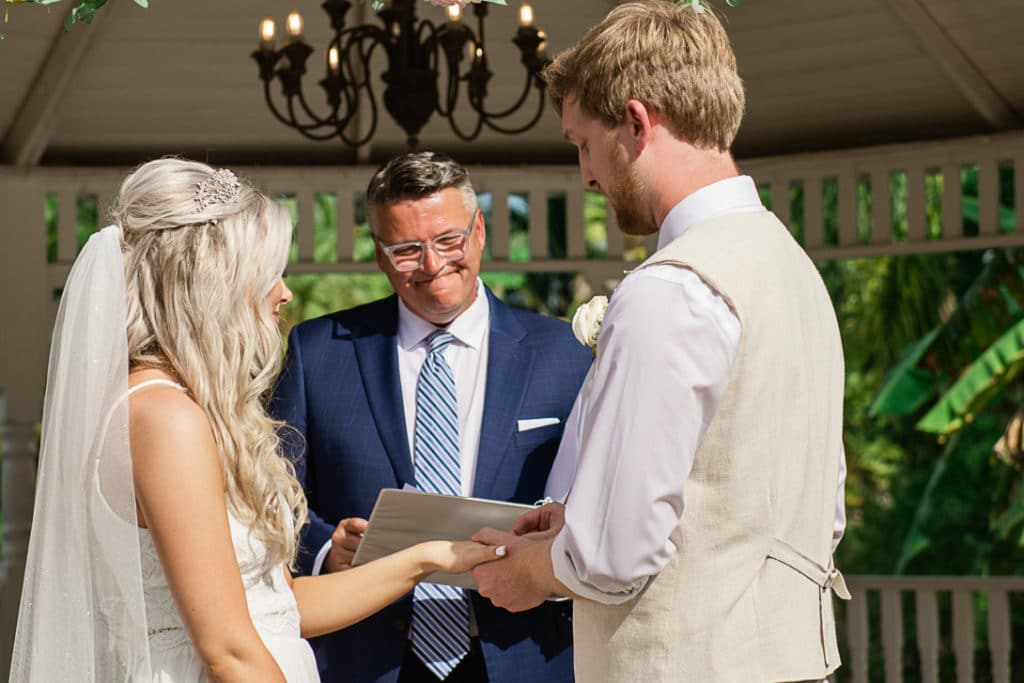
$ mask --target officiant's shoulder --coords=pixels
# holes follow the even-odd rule
[[[530,333],[529,339],[531,343],[541,346],[550,344],[563,345],[574,351],[582,351],[581,355],[589,358],[590,350],[577,342],[567,321],[551,316],[509,306],[508,309],[514,318],[518,320]]]
[[[326,335],[333,340],[350,340],[353,334],[396,326],[397,306],[397,295],[392,295],[388,297],[350,308],[339,310],[306,320],[294,326],[288,336],[301,340],[309,340]]]

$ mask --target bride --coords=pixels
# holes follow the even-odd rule
[[[470,543],[428,542],[343,573],[293,578],[289,572],[307,505],[290,463],[279,456],[279,424],[266,414],[263,403],[275,380],[281,356],[278,311],[292,296],[282,279],[291,241],[291,219],[283,207],[226,171],[173,158],[143,164],[123,181],[115,214],[118,223],[95,234],[80,254],[66,284],[53,337],[44,414],[36,505],[10,681],[148,681],[171,683],[194,681],[318,681],[313,653],[304,638],[344,628],[388,605],[434,571],[461,572],[502,554],[502,549]]]

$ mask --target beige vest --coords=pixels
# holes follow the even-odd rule
[[[814,265],[773,213],[731,214],[697,224],[642,264],[675,263],[691,269],[729,302],[741,322],[741,341],[732,374],[717,411],[696,452],[693,468],[685,485],[685,510],[671,538],[677,550],[667,567],[633,600],[616,607],[579,599],[574,606],[575,667],[580,683],[615,682],[758,683],[762,682],[820,680],[839,666],[831,591],[848,598],[842,579],[830,561],[841,445],[844,369],[840,337],[831,301]]]

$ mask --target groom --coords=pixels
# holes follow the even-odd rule
[[[467,171],[447,156],[426,152],[397,156],[380,169],[369,182],[367,203],[378,265],[396,290],[396,296],[302,323],[290,333],[287,363],[271,406],[304,437],[288,444],[309,501],[311,523],[303,530],[299,566],[305,573],[347,571],[380,489],[412,485],[424,490],[528,503],[540,500],[566,417],[593,355],[574,341],[567,323],[505,307],[478,279],[486,230]],[[548,603],[523,614],[509,614],[474,593],[449,595],[439,588],[420,588],[413,594],[346,630],[317,640],[316,650],[324,681],[376,682],[565,683],[572,681],[570,603]]]
[[[739,174],[729,150],[743,114],[744,93],[726,33],[712,12],[661,0],[621,4],[545,72],[567,139],[578,148],[582,183],[605,194],[624,233],[643,235],[658,232],[658,250],[618,285],[600,326],[594,371],[574,411],[581,429],[568,431],[555,470],[576,471],[572,482],[551,482],[555,491],[569,491],[564,508],[553,504],[521,517],[511,533],[482,529],[476,539],[509,546],[506,559],[474,569],[482,594],[512,611],[532,607],[551,594],[574,596],[575,674],[580,681],[732,683],[739,681],[820,681],[839,666],[831,596],[849,597],[831,556],[844,526],[842,428],[844,368],[839,332],[829,296],[812,262],[777,218],[763,207],[753,180]],[[561,468],[562,457],[574,460],[575,467]]]

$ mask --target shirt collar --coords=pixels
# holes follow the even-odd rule
[[[476,296],[472,304],[445,328],[449,332],[463,345],[476,349],[481,348],[489,322],[489,302],[482,282],[478,277]],[[423,342],[428,336],[439,328],[434,324],[421,318],[409,309],[399,297],[398,334],[398,345],[405,351],[411,350]]]
[[[667,215],[660,229],[657,248],[660,249],[679,237],[692,225],[726,214],[733,213],[764,211],[756,185],[751,177],[746,175],[724,179],[704,187],[689,195],[676,205]]]

